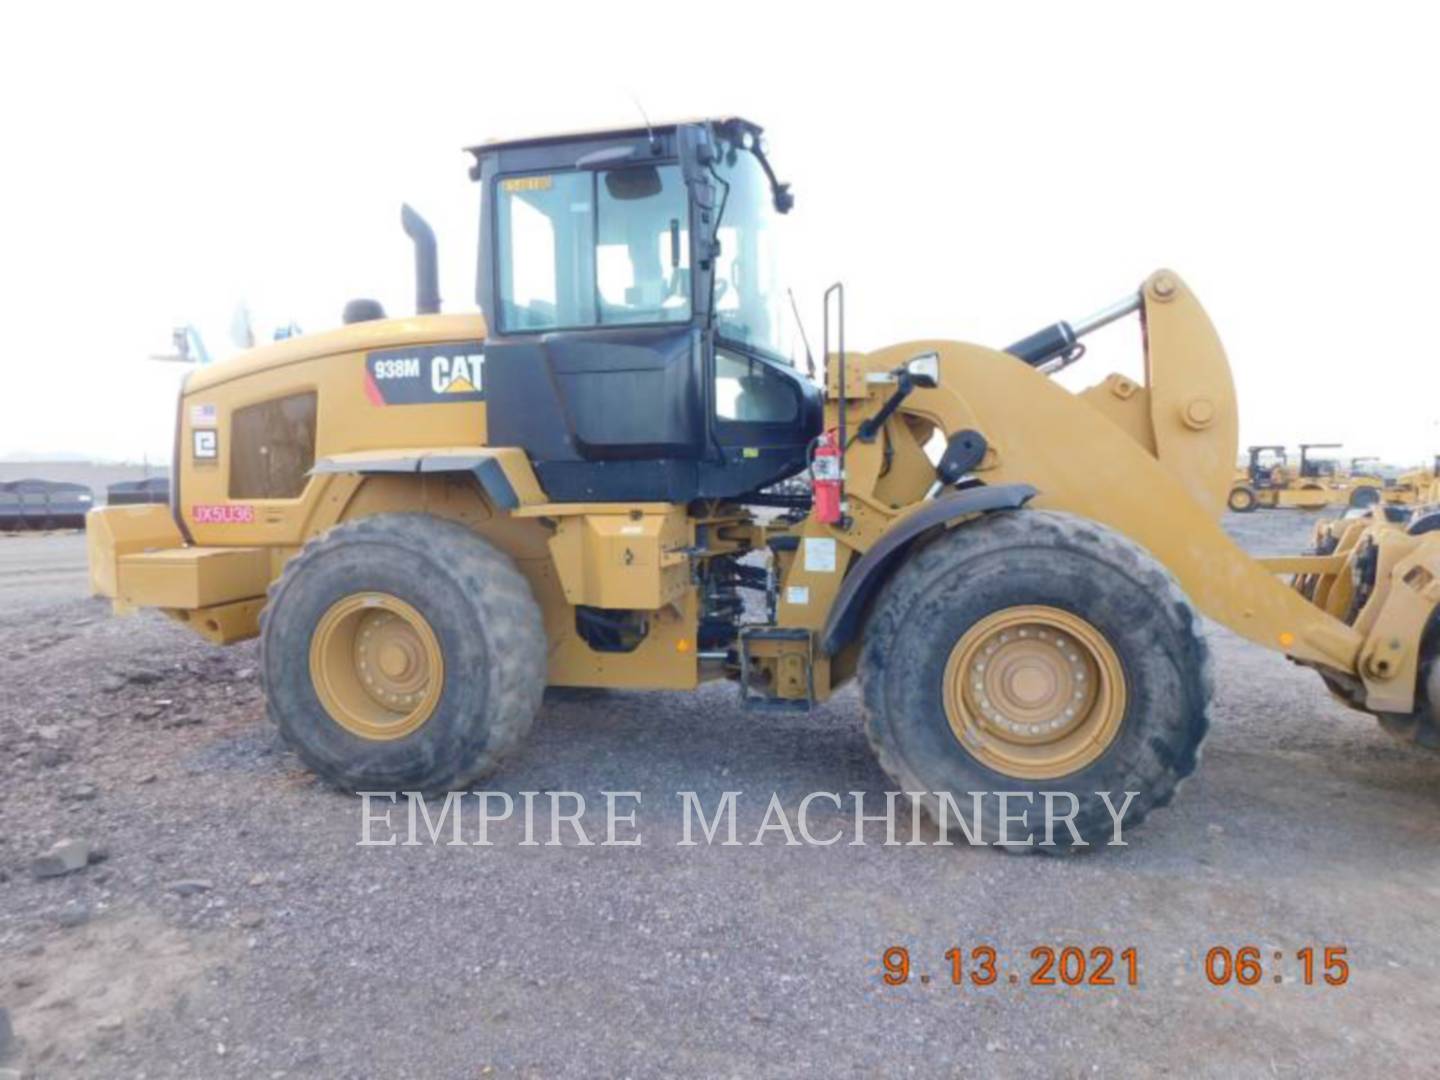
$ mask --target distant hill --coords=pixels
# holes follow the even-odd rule
[[[49,452],[11,451],[0,454],[0,465],[11,463],[36,462],[85,462],[89,459],[83,454],[65,452]]]

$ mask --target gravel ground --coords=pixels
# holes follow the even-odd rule
[[[0,626],[8,633],[21,621],[17,617],[33,611],[43,613],[88,593],[85,535],[81,532],[27,533],[0,533]],[[0,641],[1,650],[7,642]]]
[[[740,791],[741,840],[753,838],[772,792],[793,812],[807,791],[864,791],[875,805],[888,785],[866,749],[853,690],[810,716],[741,714],[727,685],[685,694],[616,694],[550,703],[524,752],[488,785],[492,791],[578,791],[592,804],[586,827],[604,833],[604,790],[641,791],[639,847],[524,846],[517,821],[493,828],[494,847],[359,847],[360,800],[322,788],[277,742],[263,714],[252,643],[221,651],[153,613],[113,620],[102,602],[85,598],[80,537],[0,539],[0,1004],[14,1028],[1,1063],[29,1076],[129,1077],[823,1075],[1432,1075],[1440,947],[1426,911],[1440,895],[1440,759],[1389,741],[1373,722],[1332,702],[1315,676],[1212,627],[1219,698],[1203,764],[1174,805],[1129,836],[1131,846],[1067,860],[1015,857],[984,849],[881,846],[883,824],[869,827],[866,846],[682,846],[678,790],[695,789],[712,808],[724,790]],[[1028,986],[1032,947],[1074,945],[1137,949],[1139,986],[1065,988]],[[1313,518],[1273,511],[1230,521],[1233,534],[1254,552],[1299,551]],[[1202,971],[1209,948],[1259,945],[1267,959],[1261,986],[1213,988]],[[1342,988],[1301,985],[1294,951],[1306,945],[1345,945],[1352,977]],[[1002,977],[990,988],[950,986],[944,951],[993,944]],[[90,865],[62,877],[33,881],[30,861],[67,836],[90,845]],[[880,955],[891,944],[910,947],[917,977],[899,989],[881,984]],[[822,801],[810,821],[822,838],[850,820]],[[550,835],[542,795],[536,833]]]

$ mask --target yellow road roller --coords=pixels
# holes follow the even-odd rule
[[[1236,469],[1227,500],[1228,509],[1238,513],[1277,508],[1315,510],[1336,506],[1364,509],[1381,503],[1385,487],[1382,478],[1354,469],[1354,463],[1369,459],[1352,459],[1352,468],[1347,471],[1338,459],[1313,455],[1314,450],[1340,448],[1338,443],[1301,443],[1297,467],[1290,466],[1286,448],[1282,445],[1262,445],[1247,447],[1247,464]]]

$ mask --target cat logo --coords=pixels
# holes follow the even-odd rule
[[[363,389],[373,405],[382,406],[474,402],[483,401],[483,342],[471,341],[450,344],[393,349],[369,353],[366,358]]]
[[[436,394],[479,393],[482,385],[483,353],[475,353],[450,356],[438,355],[431,358],[430,365],[431,388]]]

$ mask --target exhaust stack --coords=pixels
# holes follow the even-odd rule
[[[413,243],[415,252],[416,296],[416,314],[433,314],[440,312],[441,302],[438,287],[438,274],[435,236],[431,227],[420,214],[408,204],[403,204],[401,217],[402,227]]]

